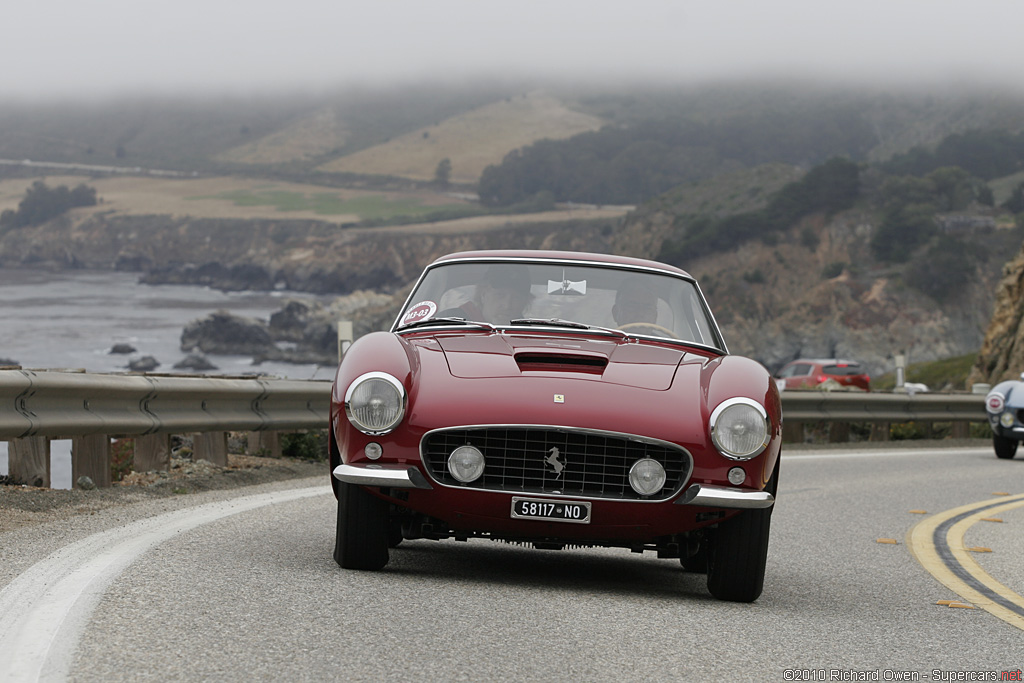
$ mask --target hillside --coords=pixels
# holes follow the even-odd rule
[[[315,160],[344,146],[352,133],[334,108],[326,107],[287,123],[284,127],[256,140],[249,141],[213,156],[213,160],[226,163],[252,165],[274,165]]]
[[[569,109],[564,103],[544,92],[535,91],[492,103],[408,133],[385,143],[336,159],[318,167],[319,171],[397,176],[426,181],[433,179],[439,162],[447,158],[451,163],[451,181],[459,183],[474,184],[488,165],[499,163],[509,152],[542,139],[564,139],[580,133],[599,129],[603,123],[601,119]]]
[[[569,143],[567,160],[581,155],[585,169],[591,147],[594,162],[609,163],[604,148],[636,130],[664,134],[668,125],[678,128],[672,148],[679,157],[661,170],[697,182],[720,172],[780,161],[805,167],[837,154],[875,163],[919,145],[932,146],[951,133],[978,128],[1024,129],[1024,100],[1018,93],[960,89],[926,91],[813,87],[786,83],[729,83],[694,87],[616,86],[600,87],[552,82],[443,85],[427,83],[390,90],[365,90],[214,99],[134,99],[46,105],[0,102],[0,159],[125,166],[213,174],[238,174],[335,186],[365,183],[383,176],[431,181],[440,159],[450,158],[454,183],[475,184],[486,166],[499,164],[509,152],[525,149],[543,140]],[[627,138],[618,171],[627,174],[652,151],[649,142],[631,148]]]
[[[797,168],[776,165],[747,170],[667,193],[630,214],[613,239],[614,250],[634,256],[661,259],[682,267],[698,278],[733,352],[753,357],[773,369],[796,357],[848,357],[863,361],[874,375],[891,370],[896,353],[907,355],[916,363],[973,353],[981,346],[993,314],[997,285],[1003,275],[1005,255],[1018,252],[1023,234],[1011,217],[977,205],[962,215],[976,217],[962,226],[950,223],[914,249],[904,261],[879,258],[873,242],[886,217],[872,203],[873,189],[851,208],[831,214],[811,212],[779,231],[764,231],[759,237],[735,241],[727,249],[680,249],[673,242],[710,214],[720,217],[752,215],[768,206],[777,191],[803,175]],[[1006,314],[1020,320],[1020,297]],[[1010,289],[1019,295],[1019,266]]]

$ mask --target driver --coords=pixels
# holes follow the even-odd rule
[[[655,293],[641,280],[635,277],[626,280],[616,293],[616,297],[611,312],[617,326],[621,326],[629,324],[644,323],[654,324],[657,320],[657,299]]]

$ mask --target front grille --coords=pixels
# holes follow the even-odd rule
[[[628,484],[629,468],[638,460],[646,457],[659,461],[667,472],[666,484],[660,492],[649,499],[664,499],[677,492],[689,478],[692,467],[691,456],[683,448],[663,442],[614,433],[545,427],[489,426],[438,430],[425,435],[421,443],[421,455],[430,475],[444,485],[503,491],[623,499],[642,499]],[[473,445],[484,454],[486,465],[482,478],[469,484],[461,484],[447,470],[447,460],[453,449],[468,444]]]

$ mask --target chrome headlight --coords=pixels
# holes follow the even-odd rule
[[[345,396],[345,409],[347,418],[356,429],[368,435],[378,435],[387,433],[394,429],[404,416],[406,400],[405,390],[401,382],[389,374],[380,372],[372,372],[361,375],[350,384]]]
[[[710,420],[710,432],[713,443],[723,456],[731,459],[746,460],[755,457],[764,450],[769,440],[769,424],[766,412],[762,406],[753,400],[745,398],[733,398],[720,403],[712,413]]]

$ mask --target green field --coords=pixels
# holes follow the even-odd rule
[[[366,195],[345,200],[335,193],[328,192],[307,194],[296,192],[269,189],[264,191],[236,190],[209,196],[190,197],[190,199],[221,199],[232,202],[238,206],[271,206],[280,212],[299,211],[311,211],[320,215],[357,215],[363,220],[385,220],[398,217],[425,216],[442,212],[462,212],[466,207],[462,204],[426,205],[413,198],[391,199],[377,195]]]

